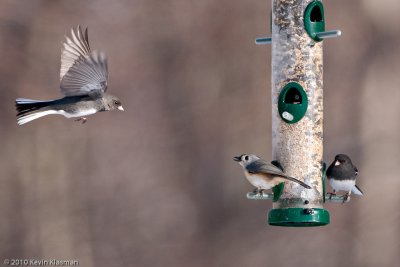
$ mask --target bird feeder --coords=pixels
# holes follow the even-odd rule
[[[325,197],[325,173],[326,167],[323,160],[323,39],[340,36],[339,30],[325,32],[325,26],[324,9],[321,1],[309,0],[272,0],[271,37],[257,38],[255,44],[272,44],[272,158],[280,164],[287,175],[299,179],[313,188],[307,189],[295,183],[288,182],[274,187],[272,194],[258,194],[248,193],[247,198],[252,199],[271,199],[273,204],[268,216],[269,225],[288,226],[317,226],[329,224],[330,219],[328,211],[323,208]],[[329,199],[336,202],[344,201],[339,195]]]

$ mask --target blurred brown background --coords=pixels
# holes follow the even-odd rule
[[[245,152],[258,154],[267,159],[271,157],[270,62],[270,46],[255,46],[253,38],[268,35],[271,0],[200,0],[166,0],[28,1],[0,0],[0,119],[0,171],[0,258],[67,259],[80,260],[80,266],[381,266],[396,266],[400,261],[400,179],[397,168],[400,164],[400,16],[400,2],[396,0],[324,1],[327,29],[342,29],[343,37],[324,41],[325,160],[330,163],[337,152],[349,154],[360,171],[359,184],[365,193],[364,197],[353,197],[349,204],[326,204],[332,218],[330,226],[315,228],[284,228],[267,226],[266,218],[271,202],[246,200],[246,193],[252,190],[232,156]],[[109,58],[110,81],[108,90],[122,99],[125,112],[108,112],[89,117],[85,125],[58,116],[49,116],[23,126],[16,126],[14,98],[52,99],[62,96],[58,90],[61,43],[71,27],[78,24],[89,26],[89,37],[92,48],[105,51]]]

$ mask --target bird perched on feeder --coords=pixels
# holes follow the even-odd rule
[[[347,200],[352,192],[357,195],[364,195],[360,188],[356,184],[356,177],[358,173],[356,166],[354,166],[351,160],[347,155],[343,154],[337,154],[333,162],[329,167],[326,174],[331,186],[333,190],[333,193],[329,193],[331,198],[336,192],[341,190],[346,191],[343,201],[343,203]]]
[[[107,60],[106,55],[102,52],[94,51],[92,52],[89,45],[87,27],[83,34],[80,26],[77,26],[76,30],[71,29],[71,38],[66,37],[66,41],[62,50],[61,57],[60,82],[60,88],[65,97],[60,99],[46,101],[42,101],[20,98],[16,99],[17,119],[17,123],[21,125],[44,116],[54,114],[62,115],[68,118],[79,118],[75,121],[87,122],[85,116],[93,114],[101,111],[116,110],[124,110],[119,99],[116,97],[106,93],[107,88],[108,72]]]
[[[284,173],[282,169],[262,159],[255,155],[251,154],[242,154],[242,155],[234,157],[234,160],[238,162],[244,169],[244,173],[247,179],[252,185],[256,187],[254,193],[262,194],[263,191],[271,188],[285,181],[291,181],[297,183],[306,188],[310,189],[311,187],[303,182],[295,178],[289,176]]]

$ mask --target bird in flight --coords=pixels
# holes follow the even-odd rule
[[[83,33],[78,25],[76,29],[71,29],[71,37],[66,37],[61,54],[60,85],[61,92],[65,95],[63,98],[52,100],[43,101],[21,98],[16,99],[17,123],[21,125],[44,116],[54,114],[62,115],[67,118],[77,118],[76,121],[86,122],[86,116],[102,111],[117,110],[124,111],[121,102],[117,97],[106,93],[107,89],[108,73],[107,59],[105,53],[96,51],[91,51],[89,44],[87,27]]]

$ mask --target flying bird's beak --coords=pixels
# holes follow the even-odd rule
[[[118,106],[118,108],[117,109],[121,111],[124,111],[124,108],[122,106]]]
[[[233,159],[233,160],[238,162],[241,161],[241,156],[235,156]]]
[[[337,160],[336,160],[334,165],[337,166],[339,166],[341,163]]]

